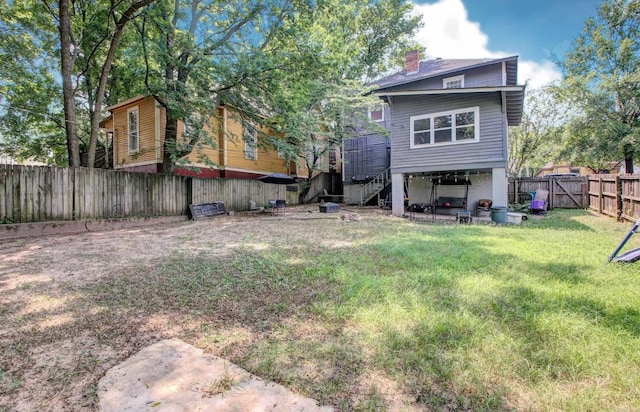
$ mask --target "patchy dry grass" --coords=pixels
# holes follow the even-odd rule
[[[359,210],[361,220],[343,221],[335,215],[321,215],[301,208],[283,218],[239,216],[160,227],[0,243],[0,410],[94,410],[97,404],[97,383],[106,371],[146,345],[164,338],[177,337],[233,362],[266,379],[275,380],[304,395],[345,410],[633,410],[640,402],[640,355],[637,350],[640,328],[639,266],[604,265],[605,259],[629,227],[582,212],[560,212],[518,227],[432,225],[391,218],[376,210]],[[225,390],[233,381],[212,383],[211,391]]]

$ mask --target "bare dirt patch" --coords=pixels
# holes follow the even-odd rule
[[[340,324],[325,325],[318,317],[318,305],[331,297],[335,286],[319,275],[296,276],[313,265],[314,257],[331,248],[345,248],[369,240],[380,227],[367,222],[390,219],[387,212],[378,209],[348,208],[345,213],[358,214],[359,220],[341,219],[341,214],[319,214],[317,205],[288,208],[285,216],[239,214],[202,221],[65,236],[21,239],[0,243],[0,372],[0,410],[94,410],[97,405],[97,381],[112,367],[147,345],[162,339],[177,337],[249,369],[265,367],[250,357],[265,350],[264,342],[271,341],[283,346],[283,354],[287,355],[286,345],[295,345],[294,339],[312,341],[315,346],[340,334]],[[379,375],[364,372],[367,357],[347,349],[350,341],[344,340],[344,348],[316,363],[325,367],[309,367],[317,362],[313,359],[300,359],[300,365],[291,364],[292,375],[309,375],[308,379],[287,380],[281,373],[271,377],[308,396],[324,395],[308,385],[330,381],[342,366],[347,372],[342,377],[345,381],[362,375],[364,380],[346,384],[340,396],[329,392],[323,401],[348,410],[358,400],[364,387],[375,393]],[[393,410],[393,400],[403,398],[393,393],[380,400]],[[380,392],[395,392],[393,382],[385,378]],[[357,370],[347,364],[355,355]],[[286,355],[283,362],[292,362]]]

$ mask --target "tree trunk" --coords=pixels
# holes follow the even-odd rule
[[[61,72],[63,87],[63,102],[69,166],[74,167],[79,167],[80,163],[79,148],[77,134],[74,91],[72,80],[72,68],[75,60],[71,51],[72,41],[71,27],[69,5],[69,0],[60,0],[59,5],[59,17],[60,23],[59,27],[61,46]]]
[[[163,157],[162,172],[166,174],[174,174],[174,163],[172,157],[176,150],[177,130],[177,119],[171,119],[167,112],[166,118],[165,135],[163,146]]]
[[[95,164],[95,158],[99,128],[99,124],[102,113],[102,106],[106,89],[107,82],[113,62],[117,48],[121,40],[125,25],[135,17],[135,12],[139,9],[155,1],[156,0],[141,0],[131,5],[116,23],[116,28],[111,40],[107,56],[103,64],[98,86],[95,97],[95,104],[91,120],[91,131],[88,150],[88,167],[93,168]]]
[[[634,157],[634,149],[632,145],[627,143],[624,147],[625,174],[626,173],[630,174],[634,173],[633,159]]]

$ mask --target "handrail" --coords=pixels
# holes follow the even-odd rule
[[[363,185],[360,190],[360,205],[363,205],[380,192],[387,187],[391,179],[390,172],[390,168],[387,169],[371,180]]]

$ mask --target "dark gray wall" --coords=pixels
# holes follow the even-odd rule
[[[502,86],[502,62],[467,70],[463,72],[459,72],[436,77],[384,89],[387,91],[420,90],[443,89],[443,79],[459,75],[464,74],[464,88]]]
[[[377,135],[369,135],[345,140],[343,147],[344,164],[343,169],[343,183],[348,184],[355,182],[360,182],[367,181],[377,176],[386,170],[389,166],[389,151],[390,143],[388,138]]]
[[[391,130],[391,173],[406,173],[480,169],[499,167],[507,167],[507,151],[505,117],[502,111],[501,96],[499,92],[466,94],[415,96],[397,96],[392,98],[392,106],[393,118]],[[479,141],[452,144],[434,145],[410,149],[410,117],[415,116],[475,107],[479,107]]]

